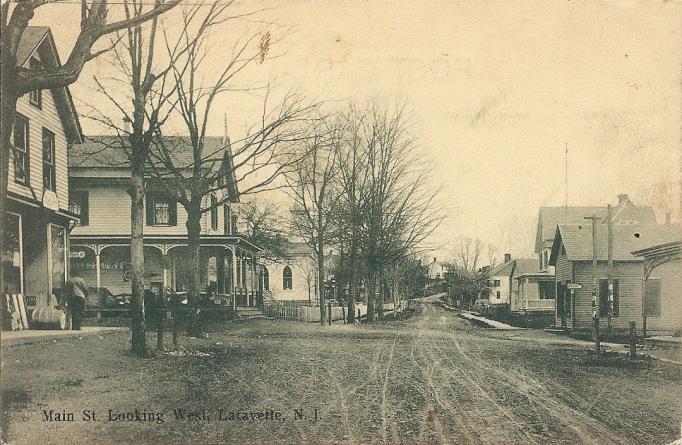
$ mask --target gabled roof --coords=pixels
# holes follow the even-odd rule
[[[17,66],[25,67],[29,59],[34,53],[38,52],[42,62],[46,67],[51,68],[61,66],[61,62],[59,56],[50,28],[45,26],[28,26],[24,31],[19,42],[17,49]],[[70,92],[68,87],[55,88],[51,90],[55,98],[55,102],[68,142],[75,145],[83,141],[82,130],[76,109]]]
[[[648,225],[613,225],[613,261],[642,261],[639,257],[633,255],[632,252],[657,244],[678,240],[680,236],[679,225],[654,224]],[[592,261],[592,224],[588,220],[585,224],[559,225],[556,230],[549,265],[555,265],[562,245],[564,246],[569,261]],[[608,259],[608,228],[606,224],[597,224],[596,243],[597,261],[604,261]]]
[[[538,268],[539,264],[538,259],[532,259],[520,258],[513,260],[515,264],[513,275],[516,276],[524,274],[533,273],[538,272]]]
[[[514,265],[514,259],[500,264],[494,267],[486,274],[491,277],[496,276],[510,276]]]
[[[539,211],[535,245],[536,253],[546,246],[551,246],[551,242],[554,238],[557,225],[566,225],[581,224],[585,223],[584,217],[594,215],[603,220],[607,217],[607,207],[541,207]],[[631,221],[637,224],[647,225],[656,224],[656,218],[654,210],[649,206],[636,206],[628,198],[621,203],[612,208],[612,217],[617,224],[620,221]]]

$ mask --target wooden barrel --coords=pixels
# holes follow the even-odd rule
[[[32,320],[38,328],[49,328],[54,329],[67,330],[71,328],[70,316],[68,316],[66,312],[62,310],[53,308],[36,308],[32,314]]]

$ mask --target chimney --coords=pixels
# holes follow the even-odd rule
[[[435,257],[433,257],[433,263],[436,263],[437,262],[437,258]]]
[[[618,201],[619,205],[630,201],[629,198],[628,194],[619,194],[618,197]]]
[[[124,130],[126,133],[130,133],[131,131],[131,122],[129,118],[127,116],[123,116],[123,122]]]
[[[506,263],[510,261],[511,261],[512,257],[511,253],[505,253],[504,256],[504,262]]]
[[[671,223],[671,216],[670,212],[667,212],[665,218],[665,223],[666,225],[670,225]]]

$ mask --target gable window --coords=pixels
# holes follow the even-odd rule
[[[543,263],[544,269],[547,269],[548,265],[548,255],[546,249],[543,253]]]
[[[645,281],[644,310],[644,316],[661,316],[661,278],[653,278]]]
[[[216,196],[213,193],[211,196],[211,207],[210,211],[211,225],[211,229],[213,230],[217,230],[218,228],[218,205]]]
[[[166,194],[157,192],[158,193],[148,193],[146,201],[146,213],[147,225],[152,226],[177,226],[177,202]]]
[[[38,108],[42,108],[42,90],[38,89],[29,91],[29,102],[34,106]],[[31,70],[38,70],[42,68],[40,61],[34,57],[32,57],[29,62],[29,66]]]
[[[283,271],[283,289],[286,290],[291,290],[293,286],[292,273],[292,269],[288,266],[286,266]]]
[[[42,135],[43,155],[43,186],[45,190],[56,191],[56,174],[55,151],[55,134],[43,127]]]
[[[608,300],[608,279],[599,279],[599,317],[607,317],[609,305]],[[614,318],[619,316],[619,280],[614,278],[613,283],[613,316]]]
[[[89,226],[89,195],[88,191],[76,190],[70,192],[70,199],[69,208],[70,212],[77,214],[80,216],[79,226]]]
[[[493,286],[498,287],[500,286],[500,280],[494,280],[493,282]]]
[[[13,133],[14,151],[14,177],[16,183],[27,185],[30,179],[30,161],[29,138],[29,122],[27,118],[19,114],[16,114]]]

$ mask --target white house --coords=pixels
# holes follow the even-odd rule
[[[316,293],[317,283],[317,266],[312,251],[304,242],[287,242],[283,249],[284,253],[281,258],[261,258],[261,278],[265,299],[314,302],[318,299]]]

